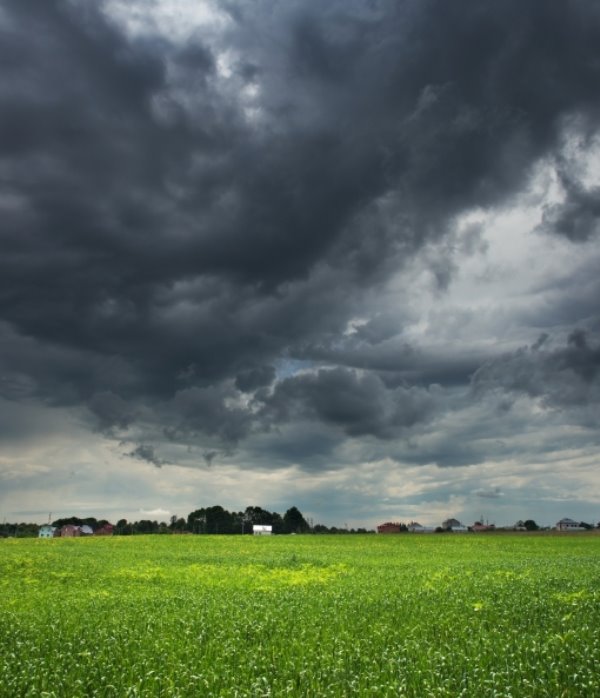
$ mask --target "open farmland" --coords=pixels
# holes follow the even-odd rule
[[[494,535],[298,536],[163,536],[0,541],[0,693],[1,697],[177,696],[549,696],[600,696],[600,535],[554,535],[498,534]]]

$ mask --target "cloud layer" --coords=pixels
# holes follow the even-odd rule
[[[600,348],[598,139],[600,11],[591,0],[566,3],[405,1],[275,2],[190,4],[175,0],[148,3],[6,0],[0,7],[2,86],[0,90],[0,207],[2,215],[0,269],[0,433],[24,468],[51,467],[58,488],[71,467],[39,447],[48,430],[63,439],[87,437],[103,449],[105,468],[131,468],[149,493],[158,468],[183,482],[189,470],[251,479],[258,497],[265,492],[261,472],[272,476],[271,500],[247,502],[278,508],[291,468],[301,489],[317,475],[325,492],[328,473],[349,474],[335,486],[345,519],[354,508],[347,484],[374,465],[420,478],[414,467],[450,468],[497,466],[499,481],[454,482],[455,489],[440,486],[440,502],[472,512],[452,496],[507,502],[511,490],[503,485],[529,464],[565,450],[584,461],[597,446]],[[364,505],[379,513],[386,491],[374,491]],[[324,518],[326,507],[309,498],[305,505]],[[427,495],[423,516],[443,506]],[[17,411],[33,418],[15,421]]]

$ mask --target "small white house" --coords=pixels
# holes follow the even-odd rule
[[[259,525],[253,524],[253,535],[272,535],[272,525]]]
[[[407,526],[408,531],[414,533],[422,533],[433,532],[433,528],[429,526],[424,526],[419,523],[415,521],[411,521]]]
[[[56,528],[48,524],[45,525],[43,525],[39,528],[38,537],[41,538],[54,538]]]
[[[557,522],[555,526],[556,530],[561,531],[581,531],[585,530],[579,523],[569,518],[564,518]]]

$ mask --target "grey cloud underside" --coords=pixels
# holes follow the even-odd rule
[[[272,387],[256,390],[247,408],[227,402],[236,395],[232,387],[184,389],[161,413],[163,424],[176,418],[177,426],[165,432],[169,439],[183,442],[200,434],[216,438],[218,443],[235,445],[249,438],[249,452],[265,456],[264,435],[278,434],[266,449],[274,466],[290,460],[309,470],[334,466],[341,456],[336,451],[347,439],[364,441],[357,449],[366,461],[389,456],[399,461],[446,466],[479,464],[492,454],[497,458],[511,458],[517,453],[534,458],[553,451],[578,447],[583,429],[588,443],[599,443],[597,405],[600,400],[600,347],[589,344],[584,332],[573,332],[565,345],[554,346],[545,334],[533,345],[486,362],[474,374],[468,391],[445,390],[440,386],[389,386],[375,373],[340,367],[299,374],[279,381]],[[544,412],[532,418],[525,404],[518,402],[522,397],[536,401]]]
[[[483,365],[473,376],[473,386],[476,391],[498,389],[508,393],[525,394],[533,398],[540,399],[545,406],[559,408],[597,404],[600,400],[600,345],[594,346],[590,344],[584,331],[576,330],[569,335],[567,345],[548,349],[544,348],[548,337],[543,334],[534,345],[520,349],[514,353],[503,356]]]
[[[440,357],[410,345],[373,317],[350,338],[343,334],[352,316],[375,313],[365,299],[425,246],[451,234],[457,216],[473,207],[501,206],[524,188],[540,160],[557,160],[567,126],[592,139],[600,105],[600,12],[595,2],[360,2],[231,4],[228,27],[219,34],[196,34],[182,46],[169,37],[130,38],[100,3],[5,0],[0,5],[0,184],[1,231],[0,286],[2,396],[18,401],[34,399],[57,405],[87,405],[95,428],[115,437],[138,424],[172,442],[204,437],[221,448],[298,422],[319,424],[325,451],[336,438],[392,439],[447,412],[450,392],[468,384],[522,391],[560,405],[591,399],[597,389],[597,349],[578,334],[565,349],[495,359],[478,351]],[[592,239],[599,219],[598,194],[563,165],[564,202],[546,209],[542,227],[575,242]],[[282,357],[326,365],[318,371],[279,378],[275,368]],[[452,263],[431,268],[442,291],[451,282]],[[152,447],[141,441],[131,456],[162,464]],[[218,66],[220,51],[235,56],[226,78]],[[570,370],[576,386],[551,388]]]
[[[266,398],[267,413],[274,422],[290,420],[295,413],[341,427],[348,436],[374,435],[380,438],[387,438],[399,434],[403,428],[411,426],[426,419],[432,407],[432,400],[427,392],[416,388],[408,389],[404,388],[388,389],[376,375],[361,376],[350,370],[338,368],[330,370],[320,370],[317,374],[301,375],[286,379],[278,384],[272,396]]]

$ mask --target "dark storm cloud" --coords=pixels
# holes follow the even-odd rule
[[[350,436],[372,435],[382,438],[389,438],[399,434],[402,430],[426,419],[431,409],[432,401],[428,393],[417,388],[388,390],[377,376],[369,374],[363,376],[352,370],[339,368],[330,370],[321,370],[314,374],[302,374],[280,381],[272,396],[267,402],[269,412],[275,416],[275,421],[284,421],[298,415],[315,419],[338,427]]]
[[[524,187],[539,160],[556,156],[567,124],[592,132],[600,103],[599,78],[600,12],[594,2],[402,2],[254,3],[229,6],[230,24],[218,34],[194,34],[182,44],[171,38],[131,39],[100,3],[6,0],[1,4],[0,47],[0,210],[1,214],[0,313],[10,343],[1,347],[3,391],[14,400],[33,397],[57,404],[87,404],[102,431],[128,430],[145,406],[173,440],[200,433],[230,443],[297,415],[341,430],[345,435],[388,438],[429,417],[432,397],[411,383],[465,384],[483,358],[425,360],[407,350],[404,364],[391,352],[371,348],[394,335],[372,319],[356,332],[369,346],[334,350],[366,289],[375,287],[425,245],[452,231],[455,217],[470,208],[501,205]],[[546,211],[546,226],[572,240],[588,239],[598,219],[597,194],[564,175],[567,203]],[[286,378],[275,384],[272,366],[282,357],[322,360],[327,356],[339,368]],[[596,349],[573,345],[562,358],[581,385],[588,381]],[[431,263],[440,289],[448,287],[454,268],[449,260]],[[478,373],[476,382],[504,382],[489,366]],[[233,55],[228,77],[220,73],[219,52]],[[263,391],[251,405],[238,399],[255,391]]]
[[[548,346],[548,335],[543,335],[532,347],[525,347],[483,365],[473,376],[473,388],[478,392],[498,389],[511,393],[523,393],[535,398],[540,398],[546,406],[562,408],[600,402],[600,345],[593,346],[584,331],[576,330],[569,335],[566,345],[557,347]]]
[[[586,240],[597,234],[600,229],[600,187],[585,188],[577,178],[559,169],[560,180],[565,193],[565,202],[558,204],[549,205],[545,208],[541,225],[541,230],[549,230],[557,234],[562,235],[574,241]]]
[[[110,433],[113,428],[121,429],[125,429],[131,424],[135,417],[135,415],[125,400],[118,395],[109,391],[105,391],[93,395],[88,404],[89,408],[96,417],[98,421],[98,426],[101,431]]]
[[[272,383],[275,378],[275,369],[271,366],[262,366],[241,372],[236,378],[235,384],[237,389],[244,392],[251,392],[259,388],[263,387]]]
[[[41,398],[46,404],[63,405],[78,403],[83,395],[92,395],[97,385],[103,387],[99,392],[116,391],[128,394],[138,391],[140,384],[126,357],[81,350],[65,343],[47,342],[42,338],[21,335],[7,323],[0,322],[0,392],[8,397],[21,398]]]
[[[426,350],[411,344],[397,336],[391,321],[387,326],[387,333],[383,329],[384,321],[376,318],[374,322],[370,322],[363,326],[353,335],[329,342],[325,341],[318,344],[307,344],[297,351],[297,355],[302,358],[334,364],[340,364],[362,370],[375,372],[388,388],[404,385],[420,385],[425,387],[435,384],[447,386],[464,385],[469,382],[470,377],[485,361],[489,360],[489,353],[482,350],[461,349],[461,353]],[[384,332],[380,341],[377,335],[380,331]]]
[[[231,402],[235,397],[235,392],[230,387],[222,385],[202,388],[196,387],[188,388],[178,391],[171,402],[165,406],[167,413],[164,417],[165,421],[169,420],[169,412],[176,416],[174,427],[167,430],[167,436],[173,440],[183,437],[201,434],[216,437],[226,443],[238,441],[248,434],[252,427],[253,417],[249,411]]]

